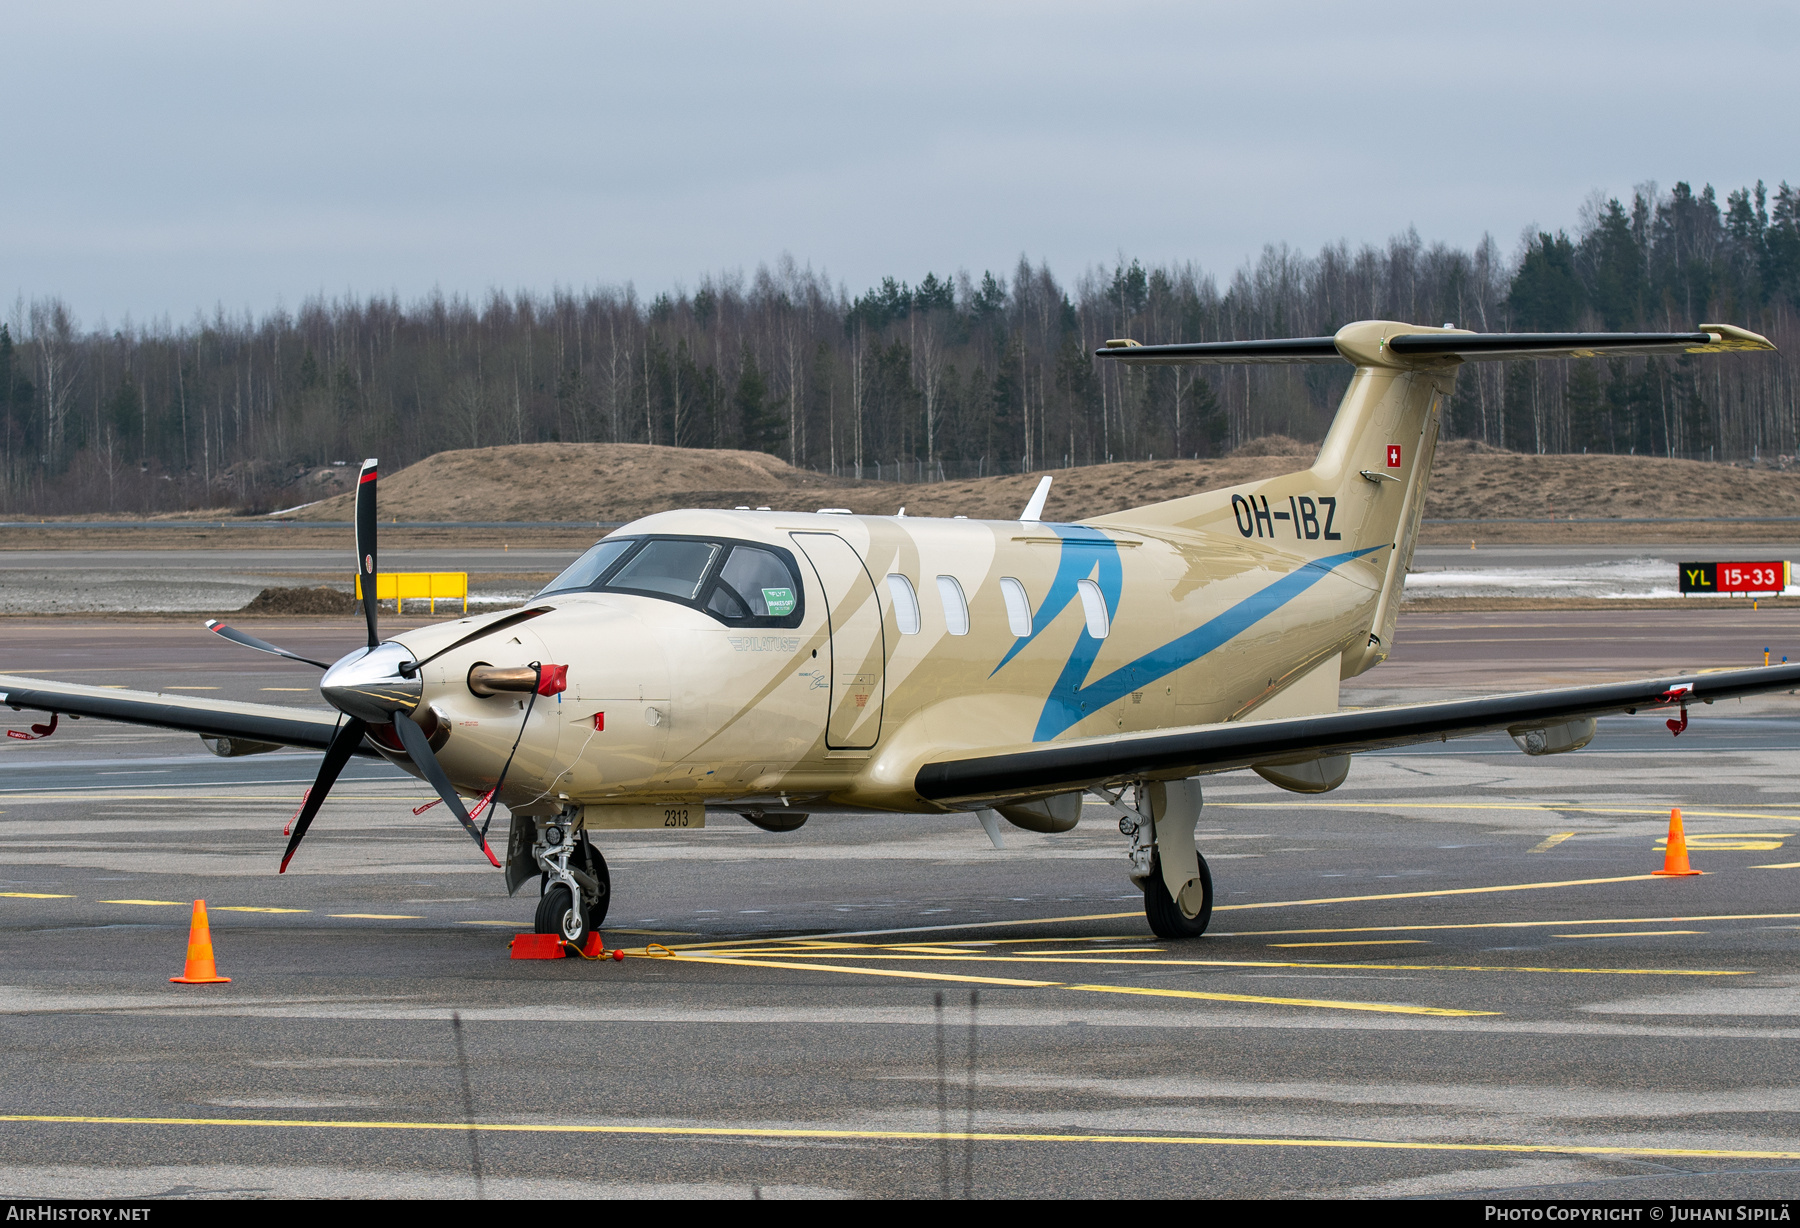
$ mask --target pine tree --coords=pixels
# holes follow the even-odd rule
[[[776,409],[769,404],[767,384],[752,352],[747,345],[743,351],[739,375],[732,398],[732,406],[737,417],[739,436],[743,449],[776,453],[784,441],[785,425]]]

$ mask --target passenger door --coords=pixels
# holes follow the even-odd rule
[[[874,746],[880,734],[885,688],[885,648],[882,612],[874,583],[854,548],[835,534],[794,532],[791,536],[812,567],[828,617],[831,659],[826,744],[829,749],[866,749]]]

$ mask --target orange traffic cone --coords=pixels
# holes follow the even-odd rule
[[[1698,875],[1703,873],[1692,868],[1689,861],[1680,809],[1673,807],[1667,836],[1664,868],[1652,874],[1664,876],[1687,876]]]
[[[193,906],[184,974],[170,979],[172,983],[196,984],[217,983],[228,983],[231,979],[217,974],[204,899],[195,899]]]

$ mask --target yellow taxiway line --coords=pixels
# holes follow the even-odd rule
[[[1302,803],[1206,802],[1206,808],[1278,809],[1291,810],[1298,808],[1382,810],[1483,810],[1557,814],[1584,813],[1637,816],[1668,816],[1668,806],[1654,809],[1508,803],[1353,802]],[[1681,806],[1684,818],[1735,818],[1800,820],[1800,816],[1754,812],[1724,811],[1704,811]],[[1773,805],[1790,806],[1794,804],[1769,803]]]
[[[1261,931],[1212,932],[1209,936],[1216,938],[1324,934],[1372,933],[1484,929],[1506,929],[1615,924],[1665,924],[1709,921],[1783,919],[1800,919],[1800,912],[1746,914],[1706,914],[1671,916],[1648,916],[1587,919],[1547,920],[1326,928],[1288,929]]]
[[[1494,893],[1653,880],[1663,881],[1659,875],[1649,873],[1612,877],[1527,883],[1482,887],[1432,890],[1218,905],[1213,913],[1297,906]],[[818,935],[823,940],[847,937],[878,936],[886,934],[942,932],[954,930],[985,930],[1027,926],[1122,919],[1143,919],[1142,909],[1123,912],[984,922],[952,923],[941,926],[921,926],[890,930],[858,931]],[[677,944],[676,950],[695,948],[720,949],[730,946],[770,941],[766,939],[743,939],[716,943]],[[1339,932],[1335,931],[1270,931],[1275,932]]]
[[[1077,991],[1180,998],[1186,999],[1449,1017],[1461,1017],[1500,1014],[1493,1012],[1382,1003],[1291,998],[1196,991],[1064,983],[1056,981],[993,977],[808,963],[747,957],[722,957],[674,953],[664,958],[678,962],[717,964],[738,967],[754,967],[886,977],[1037,988],[1062,988]],[[929,959],[934,957],[913,955],[912,959]],[[1045,962],[1091,962],[1070,960]]]
[[[1102,950],[1092,956],[1006,955],[946,950],[935,953],[891,953],[879,948],[857,951],[786,947],[773,947],[709,956],[705,950],[672,952],[670,958],[751,966],[773,966],[770,958],[803,955],[810,959],[887,960],[905,962],[998,962],[1005,963],[1161,967],[1197,967],[1275,969],[1390,970],[1457,972],[1607,975],[1712,976],[1753,976],[1753,970],[1521,966],[1507,965],[1408,964],[1388,962],[1330,962],[1303,960],[1189,959],[1114,959]],[[626,951],[636,957],[650,957],[644,948]]]
[[[710,1138],[758,1138],[844,1140],[941,1141],[1286,1148],[1337,1150],[1667,1157],[1786,1160],[1800,1160],[1800,1151],[1653,1147],[1623,1145],[1603,1146],[1549,1143],[1463,1143],[1352,1139],[979,1131],[970,1132],[723,1126],[623,1125],[303,1119],[260,1119],[0,1114],[0,1124],[160,1126],[387,1131],[418,1131]]]

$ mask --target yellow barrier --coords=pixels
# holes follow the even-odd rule
[[[395,600],[397,612],[403,612],[404,599],[425,599],[431,602],[430,611],[435,614],[435,599],[462,599],[463,613],[467,614],[468,573],[380,573],[377,578],[377,600]],[[355,577],[355,595],[360,600],[362,596],[361,575]]]

